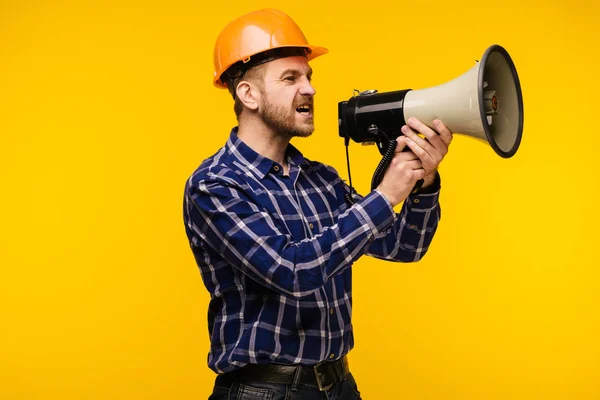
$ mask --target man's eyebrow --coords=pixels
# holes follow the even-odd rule
[[[286,75],[291,74],[295,76],[302,75],[302,73],[297,69],[291,68],[289,68],[285,70],[280,74],[280,77],[282,77]],[[313,73],[312,67],[311,69],[310,67],[306,75],[309,77],[311,77]]]

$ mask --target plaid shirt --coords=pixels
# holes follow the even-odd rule
[[[211,345],[208,360],[209,367],[217,373],[230,371],[250,363],[315,364],[322,361],[343,358],[353,347],[351,265],[363,254],[394,261],[416,262],[425,254],[440,220],[439,186],[435,187],[433,193],[411,196],[405,201],[400,213],[396,214],[387,199],[378,191],[372,191],[349,208],[343,198],[350,190],[333,168],[307,159],[290,144],[286,156],[290,174],[284,177],[281,165],[258,154],[240,140],[235,127],[225,146],[201,164],[187,182],[184,195],[184,219],[187,236],[204,283],[211,296],[208,313],[208,325]]]

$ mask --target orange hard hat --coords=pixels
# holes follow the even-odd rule
[[[327,53],[329,49],[310,45],[298,25],[286,14],[281,11],[273,9],[262,9],[244,15],[231,22],[222,30],[217,39],[214,50],[214,85],[219,88],[227,88],[227,84],[221,79],[223,73],[235,64],[248,68],[258,63],[268,61],[278,57],[295,54],[284,50],[303,49],[308,61]],[[264,54],[271,52],[276,49],[281,49],[275,51],[276,55],[264,58]]]

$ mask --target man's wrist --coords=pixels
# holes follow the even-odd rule
[[[380,193],[383,197],[390,205],[392,208],[396,206],[395,205],[399,204],[401,201],[395,201],[398,200],[394,198],[394,197],[387,193],[383,190],[378,187],[377,189],[376,187],[376,191]]]
[[[422,188],[425,188],[431,186],[436,180],[437,175],[438,173],[437,169],[424,176],[423,180],[424,182],[422,186]]]
[[[419,190],[413,195],[426,194],[431,194],[436,192],[440,189],[441,185],[441,179],[438,171],[434,170],[433,172],[427,175],[423,179],[423,184]]]

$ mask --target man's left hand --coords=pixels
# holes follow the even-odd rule
[[[436,131],[433,130],[416,118],[409,118],[406,125],[402,127],[402,131],[406,138],[406,144],[421,161],[424,171],[425,169],[424,187],[432,183],[439,165],[448,152],[448,148],[453,138],[452,132],[439,120],[434,120],[433,124]],[[416,132],[422,134],[426,138],[421,138]]]

